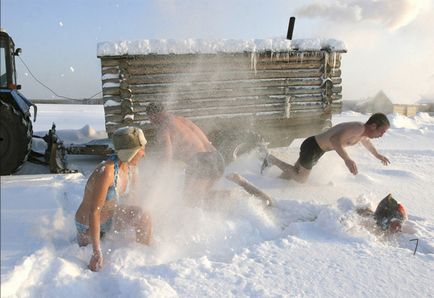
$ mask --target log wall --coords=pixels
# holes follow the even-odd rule
[[[140,126],[146,133],[152,130],[145,112],[146,105],[151,102],[163,102],[169,111],[175,114],[187,117],[198,123],[208,134],[215,128],[228,127],[232,125],[251,126],[260,124],[270,128],[296,125],[310,118],[309,123],[331,117],[331,112],[340,112],[342,105],[341,53],[322,50],[305,52],[297,51],[286,52],[195,54],[101,56],[102,85],[105,111],[106,130],[110,136],[116,128],[127,125]]]

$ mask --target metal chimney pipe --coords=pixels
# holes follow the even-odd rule
[[[295,21],[295,17],[290,17],[289,22],[287,34],[287,39],[292,40],[292,38],[294,27]]]

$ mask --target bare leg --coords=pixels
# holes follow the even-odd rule
[[[293,165],[287,163],[281,160],[270,154],[268,157],[268,162],[271,164],[276,166],[283,171],[279,178],[289,180],[294,180],[297,182],[301,183],[305,183],[310,174],[310,170],[305,168],[300,165],[299,160]]]
[[[297,170],[294,166],[283,161],[271,154],[269,154],[267,158],[269,163],[278,167],[279,168],[284,172],[290,171],[297,172]]]
[[[150,244],[152,233],[152,225],[150,217],[147,213],[142,211],[141,207],[131,206],[120,206],[116,211],[115,217],[116,219],[115,225],[117,229],[124,229],[129,226],[133,226],[135,228],[136,238],[136,242],[148,245]]]
[[[81,232],[77,231],[76,238],[79,246],[82,247],[89,245],[91,242],[91,238],[89,230],[85,232]],[[104,234],[101,230],[100,233],[100,240],[103,236]]]
[[[90,242],[90,238],[87,231],[87,233],[85,233],[77,232],[77,240],[78,244],[80,247],[87,246]]]
[[[248,193],[253,195],[264,201],[270,207],[273,203],[273,199],[268,195],[259,189],[248,181],[243,177],[237,173],[232,173],[228,175],[225,178],[239,185],[248,192]]]
[[[135,225],[136,231],[136,241],[143,244],[148,245],[149,245],[151,241],[152,229],[151,219],[149,214],[145,212],[142,212],[142,214]]]
[[[309,177],[310,173],[311,170],[307,169],[306,169],[300,165],[299,161],[297,161],[295,165],[287,168],[287,170],[283,172],[280,176],[281,179],[294,180],[299,183],[305,183]]]

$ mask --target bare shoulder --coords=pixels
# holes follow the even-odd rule
[[[338,128],[346,133],[355,134],[362,134],[364,131],[364,124],[361,122],[344,122],[346,123],[342,123],[336,126]]]
[[[88,179],[103,184],[110,183],[114,178],[114,162],[111,160],[107,160],[101,163],[100,163],[91,175],[92,176]]]
[[[189,126],[194,125],[192,121],[184,117],[177,116],[176,119],[175,117],[177,123],[179,124],[180,123],[184,125]]]
[[[354,121],[352,122],[344,122],[337,125],[335,126],[338,126],[348,128],[352,128],[363,127],[363,123],[362,122],[358,122]]]
[[[173,134],[173,132],[177,133],[182,132],[186,132],[192,130],[194,130],[195,126],[195,124],[190,120],[184,117],[178,116],[174,116],[172,122],[170,125],[169,129]]]

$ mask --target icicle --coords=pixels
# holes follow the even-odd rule
[[[257,72],[257,54],[255,50],[253,52],[252,50],[251,57],[251,69],[253,69],[256,76]]]
[[[328,52],[325,51],[324,54],[325,52],[324,59],[324,75],[327,76],[327,67],[329,59],[329,55]]]
[[[333,54],[333,66],[332,73],[334,73],[336,65],[337,55],[337,54],[335,51]]]
[[[255,52],[254,61],[254,70],[256,76],[257,70],[257,61],[258,53]]]
[[[304,52],[303,51],[300,55],[300,62],[303,63],[304,56]]]

